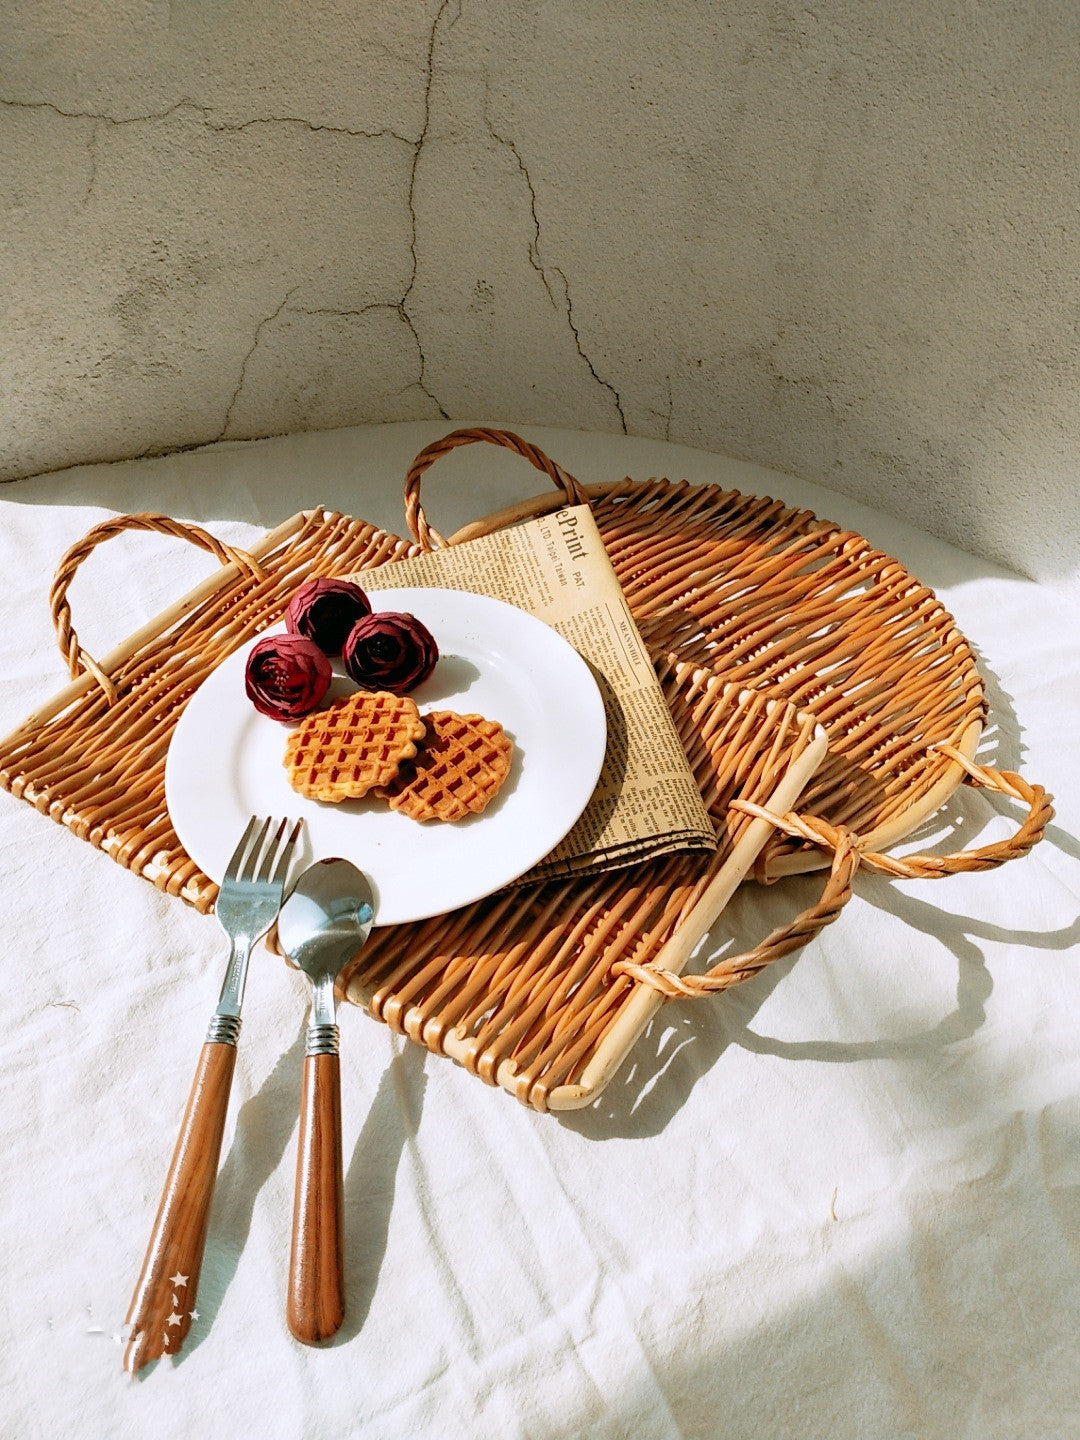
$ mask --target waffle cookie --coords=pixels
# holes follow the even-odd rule
[[[359,798],[394,779],[402,762],[413,758],[426,729],[413,700],[385,692],[360,691],[349,695],[326,708],[309,714],[287,741],[284,762],[292,788],[307,798],[331,802]]]
[[[461,715],[451,711],[429,711],[423,717],[428,731],[414,758],[404,763],[395,779],[377,790],[393,809],[417,821],[452,821],[482,812],[499,791],[509,772],[513,750],[512,742],[499,724],[476,714]]]

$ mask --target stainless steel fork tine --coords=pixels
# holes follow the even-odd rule
[[[303,826],[303,819],[296,822],[291,833],[288,837],[283,848],[273,875],[273,885],[283,887],[295,847]],[[287,818],[282,824],[282,830],[288,823]]]
[[[240,841],[234,850],[223,878],[223,883],[236,880],[240,872],[241,863],[244,858],[248,845],[255,828],[259,822],[257,816],[253,816],[250,821]]]
[[[256,867],[262,852],[266,837],[272,823],[272,818],[268,817],[263,823],[252,847],[239,877],[242,882],[250,882],[254,880]]]
[[[263,887],[269,879],[276,849],[281,842],[282,833],[289,822],[284,819],[278,827],[272,840],[266,841],[252,857],[252,869],[257,859],[262,861],[258,873],[248,876],[249,880],[255,880]],[[274,822],[274,815],[265,822],[268,829]]]
[[[269,844],[265,848],[265,852],[256,878],[259,883],[266,883],[270,880],[274,857],[288,823],[288,819],[283,819]],[[273,822],[272,818],[267,822],[270,826]]]

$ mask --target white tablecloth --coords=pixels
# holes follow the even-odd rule
[[[8,940],[3,1025],[3,1343],[0,1347],[0,1433],[12,1440],[200,1437],[519,1437],[523,1440],[743,1440],[1016,1440],[1080,1435],[1080,1062],[1079,621],[1052,593],[832,492],[678,446],[520,427],[584,482],[662,474],[774,494],[860,530],[936,590],[978,652],[993,710],[980,758],[1048,786],[1059,814],[1033,854],[992,873],[901,884],[863,874],[842,917],[801,953],[719,999],[665,1006],[624,1070],[590,1111],[542,1117],[351,1009],[342,1018],[349,1314],[330,1348],[307,1350],[290,1339],[284,1317],[305,1000],[304,981],[263,951],[254,962],[195,1322],[182,1356],[127,1379],[118,1338],[223,966],[220,930],[12,797],[0,797],[1,919]],[[400,484],[411,456],[448,427],[423,424],[339,431],[66,472],[0,489],[0,554],[6,587],[0,715],[3,734],[67,681],[48,619],[47,589],[61,552],[107,514],[148,509],[195,521],[241,545],[298,509],[322,502],[404,533]],[[71,590],[75,628],[99,656],[213,569],[213,560],[180,542],[143,534],[112,541],[84,564]],[[433,469],[424,492],[432,521],[444,531],[542,487],[541,477],[505,452],[473,446]],[[741,889],[715,939],[753,942],[809,901],[820,879]],[[1020,810],[965,789],[945,810],[944,849],[1008,835]]]

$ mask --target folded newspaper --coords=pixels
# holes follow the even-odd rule
[[[572,506],[516,526],[361,572],[352,578],[366,589],[423,586],[469,591],[510,603],[546,622],[575,647],[593,670],[604,698],[608,731],[607,751],[601,775],[589,805],[564,840],[518,883],[619,867],[681,849],[715,850],[715,833],[688,764],[654,670],[588,506]]]

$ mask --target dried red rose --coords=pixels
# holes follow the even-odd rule
[[[313,641],[302,635],[287,633],[262,637],[250,651],[245,668],[245,689],[249,698],[260,713],[274,719],[284,721],[299,718],[314,709],[325,696],[332,677],[332,668],[326,655]]]
[[[371,604],[365,592],[353,582],[332,578],[315,578],[303,583],[293,595],[285,614],[287,630],[312,640],[328,656],[340,655],[346,639],[356,622],[371,612]]]
[[[342,656],[346,672],[357,684],[369,689],[386,690],[399,695],[414,689],[430,676],[439,658],[438,647],[432,635],[423,623],[410,614],[386,611],[369,614],[355,624],[345,644]]]

